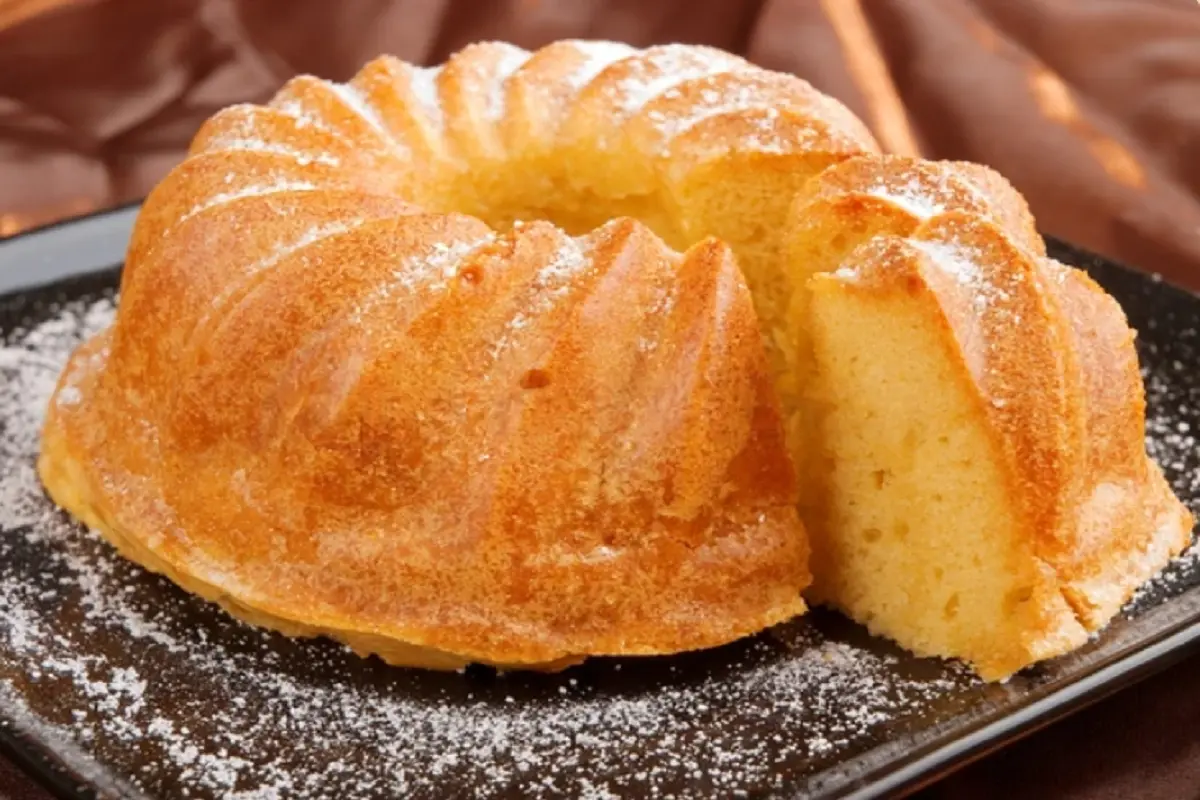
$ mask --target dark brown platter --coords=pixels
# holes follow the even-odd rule
[[[502,675],[483,669],[447,674],[411,672],[360,659],[328,641],[297,642],[243,625],[125,561],[46,502],[32,472],[41,408],[71,344],[110,317],[121,255],[135,209],[129,208],[62,224],[0,243],[0,577],[0,746],[62,797],[708,797],[874,797],[903,792],[1171,663],[1200,644],[1200,559],[1195,548],[1139,594],[1117,621],[1081,651],[1022,673],[1004,685],[982,685],[957,665],[915,658],[824,611],[720,650],[668,659],[595,661],[556,676]],[[1121,301],[1139,335],[1149,399],[1149,446],[1180,494],[1200,511],[1200,462],[1194,434],[1200,427],[1200,298],[1053,241],[1056,258],[1085,268]]]

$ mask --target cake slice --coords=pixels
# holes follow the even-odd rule
[[[1190,541],[1191,520],[1143,449],[1144,403],[1132,336],[1118,306],[1084,276],[1020,247],[998,225],[976,214],[945,212],[932,215],[909,234],[882,234],[858,245],[835,270],[811,278],[804,313],[812,361],[800,414],[808,419],[810,456],[807,520],[813,547],[814,600],[832,605],[918,654],[964,658],[987,680],[1003,679],[1027,664],[1072,650],[1111,618],[1136,588]]]

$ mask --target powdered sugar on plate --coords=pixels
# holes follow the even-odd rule
[[[115,555],[111,548],[52,507],[42,494],[34,469],[40,421],[59,372],[74,345],[112,319],[112,293],[95,278],[65,301],[52,289],[0,303],[0,320],[9,330],[0,353],[0,714],[35,737],[68,743],[56,749],[80,775],[119,775],[128,785],[156,796],[253,798],[515,796],[523,797],[742,796],[829,788],[854,778],[850,764],[865,763],[907,737],[934,736],[955,720],[1006,703],[1025,681],[1045,681],[1070,667],[1051,667],[1002,687],[980,685],[960,667],[910,657],[824,611],[721,650],[669,659],[598,661],[553,676],[499,675],[483,668],[445,674],[390,668],[325,641],[295,641],[247,626]],[[1158,441],[1158,455],[1180,487],[1181,467],[1195,471],[1195,456],[1184,439]],[[1149,392],[1156,426],[1193,418],[1165,407],[1164,398],[1182,404],[1172,372],[1162,378],[1171,391]]]

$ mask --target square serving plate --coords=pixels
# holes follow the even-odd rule
[[[245,626],[160,578],[127,563],[45,500],[33,470],[41,413],[62,364],[74,342],[111,320],[118,270],[136,207],[60,224],[0,243],[0,619],[0,746],[62,797],[615,797],[874,797],[902,793],[1167,665],[1200,643],[1200,558],[1195,547],[1146,588],[1103,633],[1078,652],[1023,672],[1004,685],[982,685],[957,664],[914,658],[834,614],[822,611],[719,650],[670,658],[592,661],[556,676],[502,675],[482,669],[443,675],[390,668],[325,641],[295,641]],[[1181,496],[1200,512],[1200,462],[1193,433],[1200,428],[1200,298],[1058,242],[1050,242],[1053,256],[1086,269],[1120,300],[1136,329],[1148,389],[1148,445]]]

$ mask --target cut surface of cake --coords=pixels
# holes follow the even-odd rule
[[[1019,208],[1004,209],[1005,191],[939,198],[938,186],[911,178],[900,197],[878,190],[880,175],[862,175],[796,210],[812,229],[803,242],[829,268],[814,274],[796,305],[793,340],[808,360],[795,422],[811,459],[801,474],[806,519],[814,543],[812,599],[829,604],[920,654],[965,658],[987,679],[1002,679],[1030,663],[1071,650],[1111,619],[1134,590],[1190,542],[1192,521],[1144,450],[1144,400],[1133,336],[1118,305],[1082,273],[1048,259]],[[894,160],[883,183],[916,174]],[[840,218],[847,213],[856,220],[848,236]],[[948,179],[960,170],[957,165],[941,165]]]
[[[292,80],[266,105],[228,107],[204,124],[184,161],[146,199],[130,242],[116,324],[74,354],[48,413],[39,470],[53,498],[135,560],[249,620],[297,635],[327,635],[398,664],[454,668],[470,661],[552,669],[594,655],[669,653],[719,645],[802,613],[811,527],[816,575],[813,595],[921,654],[964,657],[991,679],[1076,646],[1185,543],[1191,522],[1143,451],[1141,382],[1128,329],[1117,305],[1079,273],[1049,261],[1023,200],[1001,177],[981,166],[884,157],[860,120],[804,82],[711,48],[562,41],[532,53],[500,42],[469,46],[435,69],[380,57],[343,85],[305,76]]]

